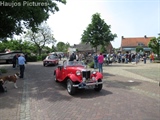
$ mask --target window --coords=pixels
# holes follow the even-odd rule
[[[138,46],[144,46],[144,44],[142,43],[138,43]]]

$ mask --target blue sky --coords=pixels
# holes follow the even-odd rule
[[[112,43],[113,47],[116,48],[120,47],[121,43],[121,38],[122,36],[127,37],[144,37],[145,34],[149,37],[158,37],[158,33],[160,33],[160,0],[67,0],[67,4],[66,5],[60,4],[58,4],[60,10],[54,14],[50,16],[50,17],[47,22],[53,31],[54,36],[57,41],[60,42],[60,41],[65,42],[69,42],[71,45],[80,43],[81,36],[86,28],[91,22],[92,15],[96,13],[100,13],[101,14],[101,18],[105,20],[105,22],[109,25],[111,25],[111,30],[114,35],[115,32],[118,36]]]

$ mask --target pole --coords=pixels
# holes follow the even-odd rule
[[[160,61],[160,33],[157,35],[159,35],[158,40],[158,58]]]

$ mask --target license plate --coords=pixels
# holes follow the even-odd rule
[[[93,85],[89,86],[86,86],[87,89],[94,89],[96,87]]]

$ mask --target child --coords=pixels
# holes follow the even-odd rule
[[[3,86],[4,83],[2,79],[0,79],[0,92],[7,92],[6,87]]]

